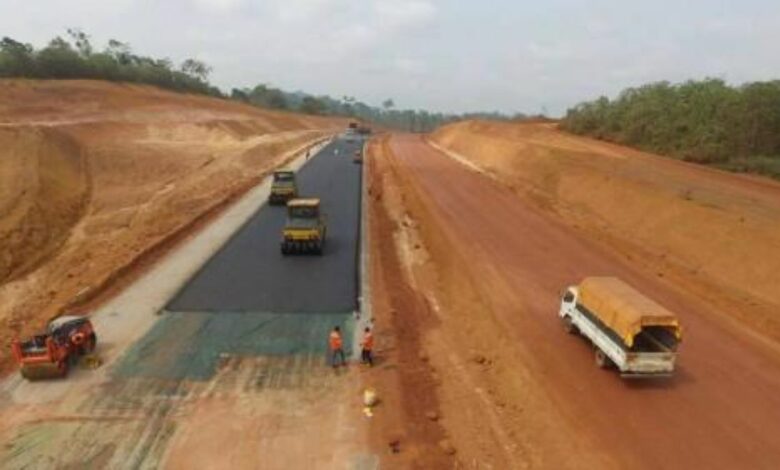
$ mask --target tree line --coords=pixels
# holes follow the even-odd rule
[[[443,124],[465,119],[492,119],[497,120],[524,119],[527,117],[520,113],[509,115],[496,112],[457,114],[451,114],[409,109],[396,109],[394,100],[390,99],[385,100],[380,107],[367,104],[349,96],[335,98],[326,95],[315,96],[302,92],[288,92],[263,83],[251,88],[233,89],[230,96],[233,99],[257,106],[274,109],[291,110],[312,114],[345,116],[367,121],[391,128],[412,132],[429,132]]]
[[[179,92],[195,93],[234,100],[264,108],[294,111],[310,114],[342,116],[365,120],[379,125],[411,132],[428,132],[443,124],[459,120],[477,118],[506,120],[526,118],[523,114],[507,115],[496,112],[488,113],[450,114],[408,109],[396,109],[393,99],[385,100],[381,106],[372,106],[348,96],[334,98],[326,95],[316,96],[300,91],[288,92],[263,83],[251,88],[234,88],[228,96],[208,81],[212,67],[196,59],[187,59],[177,66],[168,58],[156,58],[135,54],[129,44],[111,38],[102,50],[96,50],[87,34],[78,29],[68,29],[66,37],[57,36],[40,49],[5,36],[0,43],[0,78],[65,79],[91,79],[148,84]]]
[[[760,173],[780,179],[780,81],[755,82],[732,87],[719,79],[706,79],[675,84],[660,82],[624,90],[614,99],[603,97],[580,104],[569,110],[561,123],[562,128],[571,132],[623,144],[689,161],[708,164],[735,171]]]
[[[208,78],[211,68],[196,59],[187,59],[177,67],[168,59],[158,59],[134,54],[129,44],[112,39],[102,51],[95,50],[88,35],[77,29],[68,29],[66,39],[59,36],[51,40],[45,47],[39,49],[5,36],[0,42],[0,77],[7,78],[64,79],[92,79],[149,84],[176,91],[197,93],[215,96],[222,96],[220,90],[209,83]]]

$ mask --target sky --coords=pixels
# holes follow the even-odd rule
[[[0,0],[0,34],[40,47],[72,26],[84,30],[100,50],[111,38],[129,43],[137,54],[169,58],[178,63],[191,56],[213,66],[212,82],[224,90],[264,83],[290,90],[341,97],[347,95],[376,106],[391,97],[398,107],[447,112],[490,111],[561,114],[576,103],[603,95],[613,96],[625,88],[659,80],[680,81],[716,76],[732,83],[780,78],[780,2],[773,0],[662,0],[648,1],[606,0],[316,0]]]

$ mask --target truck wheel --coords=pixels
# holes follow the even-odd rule
[[[576,334],[579,332],[577,326],[573,324],[571,317],[567,316],[564,316],[562,322],[563,320],[564,330],[569,334]]]
[[[611,365],[611,361],[601,349],[595,347],[595,362],[598,367],[602,369],[606,369]]]

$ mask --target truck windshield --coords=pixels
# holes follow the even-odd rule
[[[274,181],[279,182],[288,182],[292,181],[294,177],[292,173],[278,173],[274,174]]]
[[[563,301],[567,303],[571,303],[574,299],[574,295],[571,291],[567,291],[564,295],[563,297]]]

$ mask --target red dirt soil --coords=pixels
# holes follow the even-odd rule
[[[0,284],[0,344],[7,344],[10,337],[28,334],[43,327],[48,319],[66,310],[81,311],[79,307],[113,286],[137,267],[151,250],[170,245],[169,240],[193,229],[193,225],[248,189],[295,151],[345,127],[346,121],[262,110],[224,100],[167,92],[152,87],[89,81],[46,81],[0,80]],[[9,370],[8,348],[0,348],[0,371]]]
[[[443,127],[431,136],[431,141],[456,154],[567,224],[584,231],[620,255],[685,284],[687,289],[718,303],[720,309],[762,335],[780,341],[780,302],[777,295],[780,290],[780,184],[771,180],[728,173],[561,132],[552,124],[519,124],[472,121]]]
[[[420,136],[392,136],[369,156],[383,174],[382,183],[372,183],[373,194],[389,189],[399,195],[401,208],[395,211],[396,230],[371,233],[397,249],[395,255],[407,269],[404,282],[411,282],[417,293],[388,289],[395,296],[424,295],[436,317],[423,332],[422,349],[437,373],[436,397],[442,417],[443,432],[457,450],[457,466],[478,468],[776,468],[780,457],[780,356],[774,342],[731,320],[719,295],[707,296],[706,283],[693,283],[668,268],[660,275],[653,264],[626,257],[625,245],[613,245],[612,232],[596,233],[596,223],[575,229],[548,205],[539,206],[539,194],[509,187],[496,167],[494,177],[476,172],[428,145]],[[617,275],[679,315],[686,330],[675,377],[667,381],[635,382],[622,380],[615,372],[596,369],[591,349],[583,339],[565,334],[556,316],[561,289],[591,275]],[[566,165],[554,165],[545,173],[549,180],[570,180]],[[739,178],[720,195],[714,182],[711,186],[727,207],[734,207],[728,190],[733,186],[754,185]],[[660,170],[653,159],[647,167],[665,172],[695,173],[699,170],[672,164]],[[584,197],[578,221],[589,218],[588,201],[579,189],[568,198]],[[753,249],[774,254],[761,237],[753,241]],[[402,383],[404,398],[425,393]],[[533,157],[538,164],[543,159],[576,158],[580,150],[572,150],[572,157]],[[612,202],[617,206],[642,203],[623,199]],[[602,227],[621,224],[605,216]],[[712,181],[727,180],[733,176],[716,174]],[[535,185],[534,173],[521,177]],[[739,302],[739,295],[727,296],[729,302]],[[771,201],[774,187],[761,200]],[[574,139],[573,146],[591,145]]]
[[[381,468],[417,469],[452,468],[452,459],[438,445],[445,437],[438,419],[441,413],[436,392],[439,381],[435,369],[424,354],[420,353],[425,334],[438,323],[422,292],[417,292],[405,275],[403,262],[397,257],[393,235],[403,228],[398,211],[404,208],[386,173],[386,162],[381,155],[382,147],[377,139],[370,141],[368,153],[375,156],[366,162],[367,174],[371,264],[370,269],[371,294],[374,333],[377,337],[376,364],[373,368],[363,370],[363,383],[377,390],[381,399],[371,423],[371,451],[381,457]],[[397,444],[396,452],[391,448],[391,444]]]

